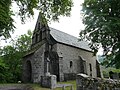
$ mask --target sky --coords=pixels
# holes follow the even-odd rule
[[[71,16],[69,17],[62,17],[61,15],[59,22],[53,22],[49,23],[50,28],[51,27],[67,33],[76,37],[80,36],[79,35],[80,30],[83,29],[84,29],[84,25],[82,23],[82,17],[80,13],[81,13],[82,6],[81,5],[84,0],[78,0],[80,1],[76,0],[72,0],[74,1],[74,7],[72,7]],[[19,35],[27,33],[27,30],[34,30],[38,15],[38,11],[35,11],[34,19],[28,20],[25,24],[21,24],[21,22],[19,18],[20,17],[15,16],[17,17],[14,17],[16,23],[15,24],[16,28],[13,36],[19,36]]]
[[[82,18],[80,13],[82,8],[82,6],[81,5],[84,0],[73,0],[74,6],[72,7],[71,16],[69,17],[65,17],[61,16],[58,23],[57,21],[55,22],[51,21],[53,22],[49,23],[50,28],[51,27],[67,33],[76,37],[79,37],[79,33],[81,29],[84,29],[84,25],[82,23]],[[14,33],[11,35],[13,39],[14,39],[19,36],[23,34],[26,34],[28,30],[32,30],[33,31],[35,27],[36,22],[38,17],[39,11],[35,10],[35,13],[33,18],[29,19],[26,19],[28,20],[24,23],[26,24],[21,24],[21,21],[19,15],[18,17],[16,13],[14,17],[13,15],[13,18],[15,22],[14,24],[16,28],[15,29]],[[12,9],[15,13],[19,12],[18,9],[19,11],[19,7],[15,4],[17,3],[13,3],[12,5]],[[7,42],[3,40],[0,41],[0,46],[2,43],[2,46],[7,45],[8,45],[10,40],[7,40]]]
[[[74,6],[72,7],[71,16],[69,17],[65,17],[61,16],[59,20],[59,22],[53,22],[49,23],[50,28],[51,27],[59,30],[74,36],[76,37],[80,37],[79,36],[80,31],[84,29],[84,26],[82,22],[82,14],[80,13],[82,13],[81,9],[82,11],[82,7],[81,4],[85,1],[83,0],[73,0]],[[20,18],[17,16],[15,16],[13,17],[15,21],[15,24],[16,28],[14,34],[12,34],[12,38],[14,39],[14,38],[19,36],[23,34],[26,34],[28,30],[32,30],[33,31],[35,27],[36,22],[38,17],[38,13],[40,12],[36,11],[35,10],[35,14],[33,18],[34,19],[28,19],[25,24],[21,24]],[[15,12],[17,12],[17,8],[19,8],[15,5],[13,5],[13,10],[14,8]],[[99,54],[101,54],[102,50],[101,48],[98,53]],[[3,41],[2,44],[4,43]]]

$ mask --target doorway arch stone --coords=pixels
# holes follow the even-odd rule
[[[32,68],[31,61],[26,61],[26,81],[27,83],[31,83],[32,81]]]

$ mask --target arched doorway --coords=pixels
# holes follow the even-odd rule
[[[52,51],[49,53],[50,63],[49,69],[51,70],[49,70],[51,74],[58,76],[57,77],[57,81],[60,81],[59,76],[59,58],[57,52]]]
[[[31,83],[32,81],[32,68],[31,63],[32,62],[28,61],[26,63],[26,81],[27,83]]]

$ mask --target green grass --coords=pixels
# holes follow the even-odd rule
[[[32,88],[35,90],[51,90],[47,88],[43,88],[38,84],[31,84]]]
[[[73,81],[61,82],[57,82],[60,84],[72,84],[73,85],[73,89],[76,90],[76,81],[75,80]],[[70,90],[70,87],[68,87],[64,90]],[[60,89],[56,89],[54,90],[58,90]],[[60,90],[62,90],[61,88]]]
[[[44,88],[37,84],[31,84],[34,89],[35,90],[52,90],[48,88]],[[73,89],[76,90],[76,81],[69,81],[65,82],[57,82],[60,84],[72,84],[73,85]],[[52,89],[55,90],[62,90],[62,88],[54,88],[56,89]],[[70,87],[66,87],[65,90],[70,90]]]
[[[16,85],[14,86],[19,85],[27,85],[31,87],[35,90],[62,90],[62,88],[54,88],[56,89],[44,88],[39,85],[41,84],[24,84],[10,83],[11,84],[6,83],[4,84],[0,84],[0,86],[12,86]],[[74,81],[60,82],[57,83],[60,84],[72,84],[73,86],[73,90],[76,90],[76,81],[74,79]],[[70,90],[71,87],[66,87],[65,90]]]

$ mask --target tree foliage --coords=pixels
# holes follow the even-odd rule
[[[60,19],[58,17],[61,15],[65,16],[69,16],[70,14],[71,8],[73,4],[72,5],[72,0],[0,0],[0,36],[4,36],[5,38],[10,37],[10,33],[12,30],[13,32],[15,27],[14,25],[14,21],[12,17],[13,15],[14,17],[15,13],[11,8],[12,3],[16,3],[19,8],[17,9],[19,9],[17,13],[18,13],[18,14],[21,18],[22,22],[24,22],[26,18],[26,17],[30,17],[34,15],[34,9],[40,10],[38,11],[43,14],[47,20],[56,20]]]
[[[6,71],[7,73],[7,68],[1,57],[0,58],[0,83],[6,82],[6,81],[7,76],[6,78],[7,74]]]
[[[13,13],[11,9],[11,0],[0,0],[0,38],[2,36],[6,37],[4,38],[10,37],[10,32],[14,30],[15,27],[13,23],[14,21],[12,18]]]
[[[22,68],[22,58],[25,53],[30,49],[32,34],[32,32],[30,31],[28,31],[28,34],[21,35],[18,39],[17,37],[17,40],[12,40],[11,43],[13,44],[5,46],[4,46],[0,53],[1,53],[0,64],[0,78],[1,78],[0,82],[16,82],[20,80],[21,80],[21,76],[22,70],[21,72]]]
[[[109,65],[116,66],[114,67],[120,68],[120,0],[85,0],[83,4],[83,14],[84,14],[83,18],[83,22],[85,25],[85,30],[83,30],[80,32],[80,36],[82,40],[83,39],[90,41],[90,46],[94,51],[96,54],[101,45],[104,50],[104,55],[106,55],[108,57],[109,61]]]

